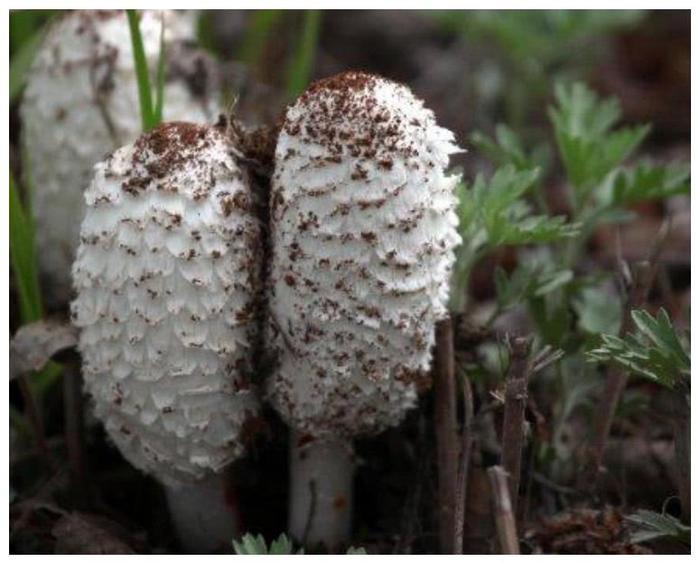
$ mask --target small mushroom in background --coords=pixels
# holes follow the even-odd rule
[[[226,128],[177,122],[164,124],[123,147],[95,166],[94,179],[85,194],[87,208],[72,274],[77,297],[72,304],[73,323],[80,329],[79,348],[82,355],[85,387],[111,440],[131,464],[158,479],[165,487],[174,524],[184,549],[206,553],[229,544],[237,533],[237,516],[221,472],[245,453],[246,437],[259,416],[259,400],[250,378],[260,325],[261,265],[261,224],[256,213],[257,202],[239,153]]]
[[[270,401],[292,429],[291,452],[290,534],[309,545],[324,544],[331,550],[348,541],[352,513],[353,437],[377,433],[398,424],[414,405],[420,389],[429,384],[435,321],[445,317],[454,249],[460,242],[453,190],[461,177],[445,174],[450,155],[460,151],[451,132],[436,125],[434,114],[406,87],[371,74],[348,72],[315,83],[288,109],[278,137],[270,202],[272,259],[267,340],[276,365],[266,387]]]
[[[28,185],[32,188],[32,206],[36,224],[39,265],[46,284],[45,299],[52,308],[64,308],[71,297],[70,270],[78,243],[80,223],[84,211],[83,194],[91,179],[92,167],[113,150],[136,139],[142,130],[137,83],[127,16],[123,10],[99,11],[68,11],[52,23],[30,70],[20,109],[23,127],[22,140]],[[140,27],[147,61],[154,74],[160,51],[161,27],[163,23],[168,64],[164,97],[164,119],[210,123],[216,119],[220,108],[218,79],[212,74],[213,62],[190,44],[195,35],[193,18],[188,13],[169,11],[143,11],[140,17]],[[191,61],[189,68],[183,68],[183,60]]]

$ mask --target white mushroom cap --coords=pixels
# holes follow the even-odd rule
[[[271,200],[272,257],[269,340],[278,362],[267,388],[271,401],[291,426],[314,437],[343,436],[377,432],[397,424],[415,403],[418,391],[428,380],[435,322],[445,316],[454,247],[460,243],[453,191],[460,178],[444,174],[451,154],[459,151],[451,132],[436,125],[434,114],[405,87],[373,75],[350,72],[314,83],[287,112],[277,142]]]
[[[95,167],[95,176],[86,194],[87,212],[81,228],[81,241],[72,273],[77,296],[72,305],[73,321],[81,329],[80,342],[86,391],[93,397],[97,417],[102,420],[111,439],[132,464],[169,484],[204,478],[208,473],[216,472],[245,452],[244,438],[260,409],[255,390],[249,379],[259,323],[261,230],[247,173],[240,167],[236,149],[221,128],[169,122],[140,137],[135,144],[122,147]]]
[[[79,238],[79,226],[84,212],[83,193],[89,183],[94,165],[117,147],[134,141],[142,129],[139,100],[128,23],[124,11],[74,11],[62,16],[51,25],[30,70],[21,108],[23,144],[28,161],[28,179],[33,190],[32,206],[37,226],[37,246],[41,270],[48,283],[46,287],[49,300],[57,305],[66,304],[70,291],[70,270]],[[164,119],[209,122],[216,120],[218,109],[218,94],[210,92],[205,97],[195,96],[183,76],[170,76],[165,89]],[[165,24],[165,40],[169,50],[175,41],[192,39],[194,32],[190,17],[179,12],[165,11],[142,12],[140,24],[146,57],[151,69],[156,67],[160,50],[161,16]]]

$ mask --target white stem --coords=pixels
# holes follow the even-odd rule
[[[239,535],[239,518],[237,504],[224,473],[195,484],[176,485],[165,485],[164,487],[171,516],[178,539],[183,550],[189,553],[205,554],[225,550],[230,552],[232,540]]]
[[[322,544],[329,550],[333,550],[348,542],[350,534],[352,511],[352,498],[354,467],[352,444],[348,441],[339,441],[317,440],[305,443],[299,434],[292,431],[290,449],[290,497],[289,530],[292,537],[310,547]]]

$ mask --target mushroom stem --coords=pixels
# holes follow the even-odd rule
[[[352,515],[352,497],[354,468],[353,449],[350,441],[336,440],[314,440],[307,443],[300,434],[292,431],[291,435],[290,462],[290,496],[289,529],[291,535],[304,545],[311,547],[322,544],[329,550],[335,550],[349,541]]]
[[[230,547],[233,539],[238,537],[239,529],[239,518],[237,504],[224,475],[213,475],[204,481],[192,484],[174,485],[165,485],[164,488],[174,528],[182,549],[189,553],[212,553]]]

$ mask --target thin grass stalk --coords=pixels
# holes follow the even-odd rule
[[[163,115],[165,88],[165,81],[166,59],[167,57],[165,39],[165,23],[163,15],[161,15],[161,27],[159,43],[159,54],[156,79],[155,104],[154,111],[154,127],[162,123]]]
[[[20,312],[23,323],[35,321],[41,318],[43,314],[38,276],[36,265],[34,243],[34,229],[30,218],[22,203],[11,172],[9,179],[10,197],[10,246],[11,262],[15,276],[15,280],[19,295]]]
[[[259,10],[252,15],[243,40],[239,58],[251,68],[255,68],[259,63],[271,32],[274,27],[280,20],[283,13],[281,10]]]
[[[302,32],[297,49],[288,68],[287,83],[286,91],[290,99],[296,98],[306,87],[309,82],[313,63],[320,33],[321,12],[318,10],[306,10],[304,18],[304,22]]]
[[[129,25],[135,68],[137,77],[138,89],[142,121],[142,127],[144,132],[151,130],[155,124],[149,71],[139,25],[139,16],[135,10],[126,10]]]

